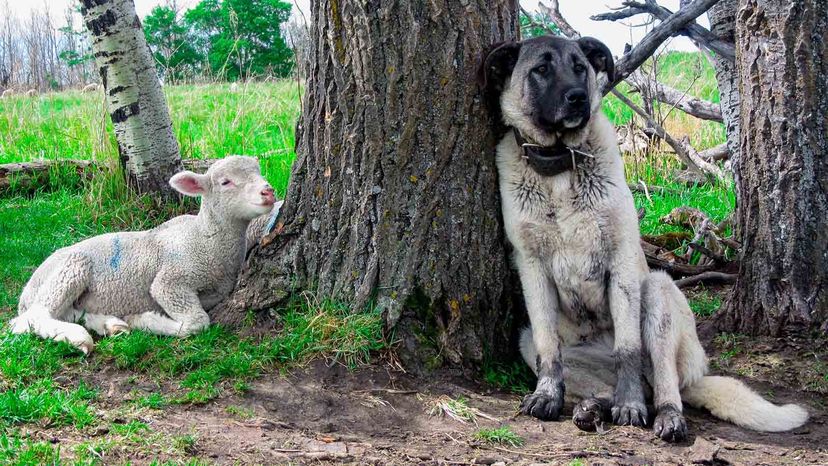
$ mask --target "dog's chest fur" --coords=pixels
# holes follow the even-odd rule
[[[562,313],[573,326],[571,336],[577,340],[587,338],[599,330],[611,330],[612,324],[607,303],[606,292],[611,255],[616,245],[614,207],[619,183],[626,187],[619,155],[612,153],[600,153],[581,162],[575,170],[550,177],[543,177],[534,172],[523,159],[513,136],[508,133],[498,147],[498,166],[502,207],[506,233],[516,252],[515,260],[533,260],[541,263],[548,278],[555,283]],[[584,150],[591,150],[588,143]]]

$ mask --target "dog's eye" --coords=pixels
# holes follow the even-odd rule
[[[585,71],[586,69],[586,68],[583,64],[577,63],[576,63],[574,67],[574,71],[578,73],[581,73]]]
[[[546,74],[548,70],[548,67],[545,65],[541,65],[535,68],[535,72],[539,73],[540,74]]]

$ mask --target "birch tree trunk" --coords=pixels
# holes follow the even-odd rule
[[[92,42],[92,49],[105,92],[109,114],[113,123],[121,161],[126,173],[129,185],[138,191],[160,193],[167,198],[177,197],[168,183],[169,178],[182,169],[178,144],[174,136],[171,121],[162,88],[156,74],[155,64],[146,40],[132,0],[82,0],[82,14]]]
[[[475,79],[481,52],[492,43],[515,37],[518,24],[515,0],[479,0],[470,2],[403,0],[393,2],[342,0],[312,1],[308,78],[297,136],[298,149],[285,204],[273,232],[254,253],[235,293],[213,316],[217,321],[237,321],[246,309],[265,309],[279,304],[295,289],[310,289],[319,295],[347,302],[357,311],[370,302],[379,306],[401,345],[398,352],[406,365],[416,371],[446,362],[464,365],[479,363],[488,352],[504,351],[512,317],[512,277],[504,245],[494,158],[495,142]]]
[[[737,65],[741,81],[741,159],[738,169],[741,181],[737,194],[744,255],[736,286],[724,318],[728,329],[750,334],[784,335],[790,333],[804,335],[813,330],[828,331],[828,48],[828,1],[741,0],[736,17]]]
[[[720,106],[726,131],[727,145],[730,152],[731,167],[734,174],[737,190],[740,183],[739,176],[740,150],[740,107],[739,78],[735,62],[721,56],[713,54],[712,59],[715,70],[720,96]],[[735,44],[736,11],[738,7],[738,0],[721,0],[708,11],[708,16],[711,26],[711,32],[720,39]]]

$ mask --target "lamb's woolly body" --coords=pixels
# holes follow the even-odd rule
[[[19,303],[19,316],[11,321],[12,332],[32,331],[44,337],[68,341],[87,352],[92,349],[92,339],[83,327],[71,322],[80,322],[97,333],[107,334],[135,327],[162,334],[184,336],[199,331],[210,323],[206,312],[231,292],[248,248],[248,226],[257,214],[266,218],[271,205],[262,204],[263,191],[271,189],[260,175],[257,161],[246,157],[229,157],[213,165],[206,175],[194,175],[208,185],[198,215],[185,215],[174,218],[148,231],[110,233],[88,239],[55,252],[36,270],[22,292]],[[232,178],[239,184],[233,192],[219,181]],[[262,233],[250,234],[252,240],[260,238]]]

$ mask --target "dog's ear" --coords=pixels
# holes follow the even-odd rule
[[[595,38],[589,37],[582,37],[576,41],[592,66],[596,73],[605,72],[609,81],[614,81],[614,62],[611,52],[605,44]]]
[[[478,83],[481,89],[485,91],[502,91],[506,81],[510,76],[517,62],[520,49],[520,43],[512,41],[497,43],[491,46],[483,55],[480,66],[478,70]]]

